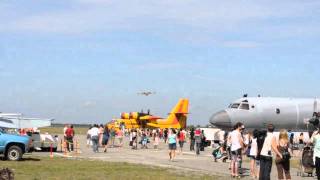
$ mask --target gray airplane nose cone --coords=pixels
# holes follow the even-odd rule
[[[215,126],[219,128],[231,128],[231,120],[228,114],[225,110],[221,111],[220,111],[214,114],[210,119],[210,123]]]

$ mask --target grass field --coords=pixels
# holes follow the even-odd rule
[[[201,176],[184,172],[176,172],[179,170],[170,171],[167,169],[142,165],[123,163],[115,163],[111,162],[95,161],[76,159],[70,159],[58,158],[56,157],[52,159],[44,157],[34,157],[30,158],[26,157],[23,161],[16,162],[2,161],[0,167],[1,168],[8,167],[14,170],[15,179],[20,180],[20,179],[27,180],[58,180],[62,179],[75,180],[92,180],[115,179],[137,179],[142,180],[147,179],[158,180],[158,179],[162,180],[191,179],[217,179],[218,177],[205,175]]]
[[[47,127],[45,128],[40,128],[40,132],[43,133],[47,132],[52,135],[64,134],[63,133],[63,127]],[[88,129],[89,128],[79,127],[74,127],[75,133],[78,134],[83,134],[83,135],[87,133]]]

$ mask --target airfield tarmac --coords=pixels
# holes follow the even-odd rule
[[[216,175],[222,178],[218,178],[220,179],[230,178],[230,174],[228,168],[229,163],[215,162],[214,161],[211,154],[212,149],[208,147],[197,156],[194,152],[189,152],[189,143],[185,143],[184,150],[182,155],[177,154],[175,161],[169,161],[168,148],[166,144],[164,144],[162,140],[157,151],[154,149],[152,143],[149,144],[149,149],[141,149],[139,144],[138,150],[132,150],[130,146],[129,147],[128,137],[124,137],[124,143],[123,147],[119,148],[120,147],[108,148],[107,153],[104,153],[102,148],[98,149],[101,151],[98,153],[93,153],[92,149],[86,146],[86,135],[79,135],[75,137],[79,140],[80,154],[69,153],[65,156],[64,153],[58,152],[54,153],[54,157],[67,157],[66,160],[76,158],[82,158],[86,159],[95,160],[115,162],[124,162],[136,164],[139,166],[139,164],[169,168],[175,171],[184,173],[190,173],[190,177],[193,174],[201,174]],[[249,175],[249,164],[247,160],[244,160],[243,165],[245,172],[243,175],[243,179],[252,179]],[[301,177],[297,176],[298,169],[294,168],[291,168],[291,173],[292,179],[302,179]],[[48,156],[51,154],[47,152],[33,152],[32,154],[36,156]],[[274,164],[273,166],[271,177],[273,179],[277,179],[277,172]],[[306,177],[303,179],[314,179],[311,177],[307,178]],[[117,138],[115,142],[116,145],[118,143]],[[60,146],[58,146],[58,150],[60,150]],[[59,139],[61,136],[59,134]]]

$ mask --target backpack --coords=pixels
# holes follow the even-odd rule
[[[252,142],[252,137],[249,141],[248,146],[246,150],[246,156],[249,157],[250,157],[251,146]]]

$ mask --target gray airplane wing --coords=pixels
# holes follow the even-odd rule
[[[0,117],[0,127],[5,128],[16,128],[16,126],[13,122],[13,121],[10,120],[2,117]]]

